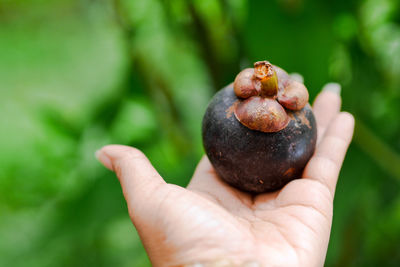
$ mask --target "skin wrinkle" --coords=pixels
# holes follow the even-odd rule
[[[250,225],[250,229],[252,234],[253,239],[259,242],[257,237],[257,233],[253,230],[255,229],[254,223],[262,221],[272,225],[270,222],[257,218],[254,208],[252,209],[250,209],[252,216],[246,216],[246,219],[242,219],[242,217],[238,216],[235,217],[239,219],[240,219],[242,223],[245,223],[246,225]],[[286,236],[283,237],[286,239]],[[243,204],[245,203],[243,202],[242,202]]]
[[[289,247],[291,247],[294,251],[297,258],[297,264],[294,266],[304,266],[302,265],[301,264],[302,260],[300,259],[302,258],[299,252],[297,252],[297,250],[301,250],[302,251],[307,253],[305,254],[310,254],[306,252],[311,252],[304,248],[305,247],[298,246],[294,243],[289,241],[289,239],[285,233],[280,229],[282,229],[282,225],[277,225],[279,224],[275,222],[273,225],[275,228],[281,235],[287,243]]]
[[[328,169],[328,166],[331,167],[332,172],[334,172],[334,176],[330,175],[322,175],[317,178],[313,177],[307,178],[318,181],[322,183],[330,190],[332,199],[334,198],[334,192],[335,188],[331,188],[335,185],[336,185],[337,178],[334,178],[339,174],[339,170],[337,166],[336,162],[329,158],[322,156],[315,156],[313,160],[314,161],[316,161],[320,164],[316,164],[317,167],[321,169]],[[335,182],[335,184],[333,185],[330,183]]]
[[[273,223],[269,221],[266,220],[268,219],[257,219],[252,222],[253,228],[255,228],[254,225],[254,223],[262,221],[263,222],[268,223],[268,224],[273,226],[275,229],[279,230],[280,235],[284,238],[287,244],[288,245],[292,247],[297,247],[296,245],[289,241],[289,238],[282,232],[281,227],[278,227],[277,223]],[[296,217],[294,217],[287,213],[287,215],[293,218],[301,223],[303,222],[299,221]],[[268,218],[269,220],[271,216],[269,216]],[[318,236],[317,233],[316,235]],[[309,208],[308,206],[307,208]]]
[[[280,198],[277,198],[279,208],[283,208],[293,206],[301,206],[313,208],[321,213],[325,216],[327,220],[331,220],[328,218],[331,218],[331,214],[324,214],[323,209],[324,205],[325,205],[326,208],[326,204],[321,205],[320,206],[321,202],[320,200],[316,201],[310,201],[315,203],[314,204],[314,205],[310,203],[308,204],[304,203],[300,203],[298,202],[294,204],[294,203],[285,204],[279,203]],[[324,196],[325,200],[326,198],[326,203],[332,203],[333,199],[333,197],[329,189],[326,185],[317,180],[310,178],[303,178],[306,183],[310,182],[313,183],[317,183],[322,188],[324,188],[326,193],[319,194],[320,196]],[[326,195],[324,194],[328,194],[328,196]]]
[[[247,208],[252,209],[253,207],[252,203],[246,203],[245,198],[246,200],[247,195],[245,195],[243,196],[239,191],[235,190],[233,191],[235,195],[245,207],[249,207]],[[249,200],[251,201],[250,197],[252,196],[249,196]],[[247,193],[242,193],[245,194]]]
[[[297,260],[296,259],[297,264],[295,265],[300,266],[300,256],[297,251],[296,248],[298,249],[302,249],[291,243],[287,237],[282,231],[276,224],[273,224],[274,228],[275,226],[276,231],[278,231],[283,239],[284,239],[288,246],[289,247],[293,250],[294,254],[295,255]]]
[[[320,193],[318,194],[326,196],[330,202],[331,201],[333,200],[333,196],[332,196],[330,191],[326,184],[322,183],[320,180],[311,178],[312,177],[304,176],[303,178],[294,180],[292,184],[286,186],[291,186],[291,187],[286,189],[281,191],[277,197],[276,201],[279,201],[283,195],[287,193],[287,190],[292,190],[293,186],[297,185],[302,186],[308,187],[313,186],[318,186],[318,192],[320,189],[325,190],[322,194]],[[312,186],[311,184],[307,183],[312,183]]]
[[[223,209],[228,213],[229,213],[229,209],[227,210],[228,209]],[[222,208],[224,207],[219,207]],[[236,225],[238,225],[237,223]]]
[[[217,246],[211,247],[213,246],[208,245],[208,251],[207,251],[209,255],[213,255],[213,258],[218,259],[230,259],[230,255],[236,255],[236,257],[243,255],[241,258],[246,258],[245,255],[249,252],[247,251],[243,252],[245,251],[239,249],[234,251],[221,248],[221,246]],[[205,262],[210,261],[206,259],[200,260],[196,257],[196,247],[191,246],[185,254],[190,255],[194,255],[190,257],[192,258],[192,261],[202,262]],[[182,256],[178,258],[181,258],[186,257],[186,255],[180,255]]]
[[[348,142],[341,138],[337,137],[330,136],[326,136],[324,141],[327,142],[324,144],[328,147],[330,147],[330,142],[327,141],[330,141],[335,144],[338,151],[341,151],[345,149]],[[318,155],[323,152],[316,151],[316,155],[318,156]],[[321,148],[320,150],[322,150]],[[334,140],[331,140],[332,139]]]
[[[323,140],[323,136],[327,129],[326,127],[317,127],[317,147],[322,140]]]
[[[263,245],[261,243],[261,240],[260,240],[258,231],[257,231],[255,223],[260,222],[266,223],[270,226],[276,227],[275,226],[275,225],[268,221],[261,219],[256,216],[254,216],[254,217],[250,219],[251,218],[244,219],[240,217],[237,218],[239,218],[249,226],[250,233],[252,234],[252,237],[256,243],[256,244],[260,244],[262,245],[255,245],[256,255],[259,255],[254,258],[258,258],[262,259],[265,253],[262,249]]]
[[[130,215],[130,217],[134,219],[136,217],[134,213],[135,207],[131,207],[129,203],[131,202],[136,203],[136,201],[132,200],[134,198],[134,196],[130,196],[132,199],[126,199],[128,197],[129,198],[129,195],[129,194],[124,192],[124,196],[128,203],[128,211]],[[160,184],[154,186],[154,188],[149,192],[144,188],[140,189],[144,191],[149,195],[150,195],[149,197],[151,197],[151,193],[152,191],[155,192],[157,191],[159,195],[160,193],[161,192],[166,191],[165,194],[167,195],[171,192],[169,192],[166,190],[158,190],[164,185],[160,183]],[[158,206],[158,208],[156,208],[157,212],[161,209],[162,208],[160,208],[163,203],[164,202],[160,202]],[[168,197],[166,196],[163,198],[165,199]]]
[[[326,184],[321,183],[321,181],[315,179],[303,178],[303,182],[306,183],[312,183],[319,184],[315,186],[319,186],[321,188],[318,190],[325,190],[324,192],[320,193],[320,196],[322,196],[326,198],[326,202],[329,203],[330,203],[333,201],[334,197],[331,192],[329,188],[326,185]]]
[[[331,143],[335,143],[335,145],[341,145],[342,147],[346,147],[346,146],[349,141],[350,140],[346,140],[346,138],[339,136],[332,135],[331,133],[329,134],[325,136],[324,135],[324,140],[326,143],[329,139],[329,141],[334,141]],[[332,139],[334,140],[331,140]]]
[[[322,211],[310,205],[304,204],[291,204],[293,205],[288,205],[281,208],[296,207],[302,207],[312,209],[319,213],[319,214],[323,216],[326,221],[327,222],[331,222],[332,218],[331,214],[329,214],[329,215]]]
[[[223,201],[216,195],[206,190],[194,189],[189,189],[192,191],[196,193],[199,193],[200,195],[209,199],[215,203],[220,204],[225,210],[229,212],[233,212],[235,210],[233,210],[223,203]],[[238,213],[243,209],[237,209],[237,213]],[[239,202],[244,205],[243,202]],[[247,207],[246,205],[245,207]]]
[[[267,267],[274,266],[322,266],[325,259],[332,219],[333,207],[333,195],[339,169],[352,134],[353,123],[348,115],[338,113],[337,98],[334,94],[321,93],[318,97],[319,109],[314,109],[318,125],[328,125],[315,154],[307,166],[302,179],[293,181],[278,192],[269,193],[255,197],[241,192],[220,181],[207,158],[203,158],[187,189],[165,183],[142,153],[127,147],[112,145],[99,150],[98,157],[106,167],[114,169],[118,174],[128,206],[129,212],[152,262],[153,266],[165,266],[213,262],[220,259],[229,259],[238,264],[251,260],[255,260]],[[104,153],[108,155],[110,161],[104,160]]]
[[[227,207],[225,205],[218,197],[212,194],[212,193],[205,190],[194,189],[190,189],[191,191],[196,193],[203,197],[204,197],[210,200],[224,208],[228,211]]]
[[[255,201],[256,209],[269,210],[273,210],[277,208],[276,201],[276,200],[281,192],[283,191],[285,187],[281,189],[283,190],[260,195],[258,195],[255,197]]]
[[[266,223],[271,226],[272,226],[276,229],[287,244],[287,245],[293,249],[295,253],[297,258],[297,262],[299,262],[299,256],[295,250],[295,248],[305,250],[305,249],[301,247],[297,247],[296,245],[289,241],[289,240],[286,235],[281,230],[277,225],[265,219],[260,218],[254,213],[253,221],[248,219],[248,223],[250,224],[250,229],[253,235],[253,236],[257,243],[260,242],[258,237],[259,235],[256,228],[255,223],[262,222]],[[262,253],[258,254],[260,255],[264,254]],[[300,266],[302,265],[297,265]]]
[[[308,206],[304,205],[307,209],[311,209],[318,213],[326,219],[327,219],[325,215],[320,213],[318,210],[313,209],[313,207]],[[251,210],[253,214],[253,218],[256,218],[256,215],[254,213],[254,206],[248,206],[252,208]],[[252,223],[250,223],[253,234],[254,235],[255,235],[254,230],[254,224]],[[300,220],[294,216],[290,215],[290,216],[295,218],[296,220]],[[242,205],[245,205],[245,202],[244,201],[240,201],[244,204]],[[248,220],[250,220],[250,218],[245,218]],[[258,221],[260,220],[256,220],[254,221]],[[289,205],[292,206],[294,205]],[[315,231],[314,232],[316,235]],[[309,227],[308,225],[307,227]]]
[[[221,259],[222,258],[226,257],[226,255],[235,255],[242,254],[244,250],[240,249],[237,251],[228,251],[223,249],[220,253],[221,247],[214,244],[213,245],[213,241],[210,243],[210,240],[204,240],[202,235],[200,235],[198,240],[191,240],[190,244],[186,245],[183,244],[184,247],[190,247],[188,251],[184,254],[191,255],[197,255],[197,253],[193,253],[192,251],[194,251],[195,252],[198,247],[203,248],[201,247],[205,246],[209,249],[219,252],[215,254],[220,255]],[[236,227],[233,223],[232,225],[233,229],[236,229],[237,225]],[[226,226],[223,228],[225,233]],[[213,253],[209,251],[208,250],[209,254],[213,254]],[[238,246],[239,249],[242,246]],[[218,258],[218,256],[215,257]],[[181,255],[184,256],[186,255]]]
[[[250,198],[251,204],[251,208],[250,206],[251,210],[253,210],[254,211],[256,203],[256,196],[255,195],[251,195]]]
[[[251,207],[252,209],[251,210],[254,214],[253,210],[254,212],[254,207],[252,206],[248,206],[249,208]],[[242,205],[245,205],[245,202],[244,201],[240,201],[244,204]],[[326,218],[324,214],[320,214],[325,218]],[[308,209],[310,209],[310,207],[308,206],[305,207]],[[314,210],[318,213],[319,213],[318,210]],[[248,220],[251,218],[247,218]],[[255,217],[255,215],[252,216]],[[296,217],[295,219],[297,220]],[[324,188],[326,188],[325,186]],[[293,206],[292,204],[291,206]],[[251,225],[253,225],[252,223]],[[329,193],[329,190],[328,191]]]
[[[217,250],[218,247],[211,243],[210,245],[209,240],[204,240],[203,235],[202,236],[200,232],[195,229],[205,225],[201,222],[203,221],[199,221],[193,226],[194,228],[190,230],[194,233],[198,233],[198,235],[196,235],[189,240],[185,241],[189,244],[182,243],[180,246],[190,248],[185,251],[185,253],[180,257],[187,258],[189,254],[190,255],[196,255],[196,253],[191,252],[194,251],[199,250],[199,246],[200,248],[205,244],[207,244],[208,249],[213,250]],[[191,213],[195,213],[196,215],[196,212],[190,211],[194,209],[193,207],[187,206],[186,209],[185,209],[181,211],[182,215],[183,216],[187,215]],[[166,235],[172,237],[177,235],[176,232],[177,230],[175,226],[171,226],[173,227],[169,227],[169,234]],[[170,243],[174,244],[173,240],[168,240],[167,238],[167,244]],[[175,258],[179,259],[180,258],[179,253]],[[180,230],[182,229],[178,229],[178,233]],[[211,221],[209,219],[208,223]],[[189,217],[193,217],[191,216],[189,215]],[[197,209],[197,207],[194,208]],[[215,219],[214,222],[216,222]],[[210,254],[212,254],[211,251]],[[178,235],[179,237],[179,232]]]
[[[228,212],[233,212],[234,210],[228,208],[217,196],[213,195],[213,199],[219,204]],[[241,211],[243,211],[243,209],[237,209],[236,212],[236,214],[240,214]],[[237,215],[234,216],[237,218],[243,219],[243,218]]]
[[[306,226],[315,236],[316,237],[318,238],[319,237],[319,233],[314,229],[300,217],[289,212],[288,214],[287,212],[288,216],[289,216],[300,222],[302,224]],[[315,211],[319,214],[325,219],[325,216],[321,214],[317,211]]]
[[[121,166],[119,163],[118,165],[116,161],[112,161],[111,164],[112,169],[115,173],[119,180],[120,180],[120,178],[122,173]]]
[[[248,225],[249,223],[249,228],[250,232],[252,235],[256,243],[255,248],[258,248],[256,254],[257,255],[261,255],[264,253],[261,251],[262,245],[260,245],[260,241],[257,237],[258,235],[256,231],[254,223],[250,221],[247,221]],[[256,258],[260,257],[261,256],[257,256]]]
[[[326,169],[327,164],[329,164],[334,167],[331,169],[336,172],[335,173],[334,177],[336,177],[336,176],[339,171],[336,162],[331,159],[324,156],[316,155],[310,160],[309,164],[315,164],[318,166],[324,166]],[[331,185],[327,181],[332,179],[331,178],[329,174],[327,177],[319,176],[318,178],[314,177],[310,177],[308,174],[307,178],[308,177],[307,179],[311,179],[321,183],[328,188],[331,194],[332,200],[334,197],[334,190],[333,190]],[[314,163],[316,160],[319,164]],[[322,161],[325,164],[321,164],[321,162]],[[323,179],[320,178],[322,177]]]
[[[144,155],[143,153],[138,150],[134,149],[133,151],[127,151],[125,152],[123,157],[118,158],[112,162],[113,169],[116,173],[118,177],[121,175],[122,167],[124,164],[125,163],[129,161],[142,160],[147,160]],[[114,167],[115,165],[119,166],[118,169],[118,170]]]
[[[158,215],[162,210],[161,207],[166,204],[166,200],[169,198],[167,197],[173,193],[173,191],[166,191],[165,195],[161,197],[161,200],[160,198],[159,203],[156,209],[155,210]]]

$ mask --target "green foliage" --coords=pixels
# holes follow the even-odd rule
[[[231,0],[193,0],[120,0],[106,1],[46,0],[14,1],[2,0],[0,6],[0,266],[150,266],[149,262],[135,230],[131,225],[117,180],[97,163],[93,155],[95,150],[108,143],[120,143],[135,146],[144,151],[161,174],[169,182],[185,186],[203,152],[200,133],[202,115],[212,94],[234,79],[237,72],[257,60],[267,59],[291,72],[301,72],[313,98],[325,82],[336,81],[343,85],[343,107],[355,115],[357,120],[356,134],[343,168],[337,189],[333,227],[326,266],[398,266],[400,262],[400,161],[399,122],[400,100],[400,3],[395,0],[342,1],[290,0],[261,1]]]

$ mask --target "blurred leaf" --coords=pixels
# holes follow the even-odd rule
[[[151,105],[146,100],[133,99],[122,104],[120,111],[113,123],[111,130],[111,134],[113,139],[125,144],[130,143],[138,143],[152,141],[152,137],[155,137],[157,128],[155,115]]]
[[[169,0],[125,0],[101,1],[55,0],[3,0],[0,4],[0,170],[0,266],[150,266],[139,237],[130,223],[119,184],[113,173],[102,168],[93,155],[98,148],[110,142],[136,146],[144,152],[167,182],[186,186],[203,151],[201,137],[201,121],[208,102],[214,92],[232,81],[239,69],[250,66],[253,61],[267,59],[291,72],[301,73],[313,99],[324,84],[332,80],[342,84],[343,108],[356,114],[357,122],[355,140],[344,163],[336,192],[333,230],[325,266],[399,266],[399,223],[400,133],[400,89],[400,3],[396,0],[338,1],[294,0],[258,1],[236,0],[201,1]]]

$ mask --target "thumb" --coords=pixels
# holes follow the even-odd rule
[[[130,215],[134,220],[135,215],[141,216],[140,211],[144,211],[149,208],[151,196],[157,195],[166,183],[154,168],[144,154],[139,150],[131,147],[119,145],[107,145],[96,152],[96,157],[105,167],[115,172],[120,182],[124,196],[127,202]]]

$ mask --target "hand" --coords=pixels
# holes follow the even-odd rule
[[[115,171],[120,181],[132,221],[138,232],[151,261],[154,266],[189,266],[196,263],[209,263],[222,260],[218,266],[231,266],[238,264],[245,266],[323,266],[326,254],[331,228],[334,192],[340,169],[347,149],[353,135],[354,119],[349,113],[339,113],[341,102],[338,92],[338,85],[330,84],[316,99],[313,107],[318,127],[318,141],[315,153],[306,166],[302,179],[293,180],[279,191],[254,196],[234,189],[219,179],[207,158],[202,158],[187,189],[171,184],[167,184],[152,166],[148,160],[139,150],[129,147],[117,145],[106,146],[97,152],[97,157],[109,169]]]

